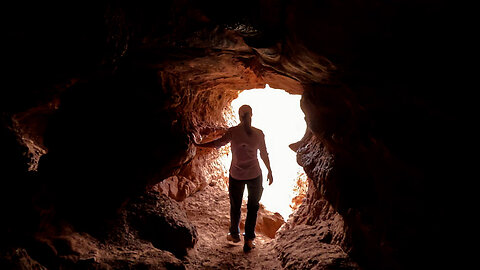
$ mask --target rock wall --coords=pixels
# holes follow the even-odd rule
[[[39,247],[33,236],[46,229],[57,230],[69,226],[96,239],[108,238],[108,232],[121,209],[163,180],[174,177],[195,183],[190,189],[196,190],[211,182],[213,167],[202,171],[200,167],[217,156],[218,152],[196,153],[191,144],[192,137],[226,129],[225,108],[236,96],[239,90],[260,87],[266,84],[302,95],[302,105],[310,132],[297,146],[298,160],[311,180],[307,198],[287,227],[301,235],[314,234],[319,241],[298,240],[298,244],[338,245],[364,269],[406,269],[442,268],[463,263],[455,249],[463,244],[458,237],[438,237],[468,227],[463,220],[473,214],[467,191],[472,189],[465,153],[473,140],[467,128],[471,126],[470,72],[466,67],[471,56],[471,8],[442,1],[281,1],[246,1],[228,8],[222,0],[199,3],[195,1],[140,1],[128,3],[108,1],[104,4],[7,4],[6,65],[5,90],[0,93],[2,210],[6,218],[1,228],[3,257],[11,258],[14,251],[31,263],[49,264],[53,252]],[[297,260],[280,236],[278,248],[284,265],[325,268],[320,262],[307,265]],[[284,230],[285,243],[299,236]],[[344,256],[339,267],[354,267]]]

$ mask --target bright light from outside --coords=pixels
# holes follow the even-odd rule
[[[296,180],[303,171],[303,168],[296,163],[296,153],[289,148],[289,144],[299,141],[304,135],[306,128],[306,124],[304,118],[304,114],[300,108],[300,95],[291,95],[283,90],[270,88],[267,84],[265,89],[258,89],[246,90],[240,93],[238,98],[232,102],[232,108],[238,124],[238,111],[239,107],[245,104],[250,105],[253,111],[252,122],[252,126],[261,129],[264,133],[268,152],[274,179],[273,185],[269,186],[266,180],[267,170],[260,157],[258,157],[262,168],[264,180],[263,184],[264,190],[262,197],[261,202],[267,209],[274,212],[279,212],[286,220],[292,212],[290,205],[294,196],[294,189]],[[231,156],[226,159],[230,165]],[[246,199],[247,192],[243,195]]]

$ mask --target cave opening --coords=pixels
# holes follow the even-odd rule
[[[413,269],[464,269],[463,265],[476,263],[475,256],[468,256],[476,204],[472,200],[471,154],[475,144],[472,120],[474,104],[471,65],[474,48],[473,7],[441,1],[251,1],[229,8],[219,1],[106,1],[101,4],[84,1],[57,5],[7,3],[4,9],[6,54],[3,61],[6,68],[0,100],[0,189],[2,220],[0,227],[0,269]],[[245,256],[240,247],[229,247],[224,239],[228,228],[228,194],[224,189],[218,150],[195,150],[191,134],[218,136],[231,124],[223,117],[241,90],[262,87],[266,84],[301,95],[309,132],[295,145],[297,160],[308,175],[309,190],[304,201],[278,233],[267,239],[265,229],[259,237],[256,251]],[[273,191],[284,176],[274,167],[275,184],[264,187],[283,203],[290,204],[290,199]],[[286,129],[285,119],[270,111],[270,122],[281,122]],[[267,226],[274,216],[264,211],[261,219]],[[255,98],[265,103],[275,103],[270,96]],[[254,107],[254,121],[258,120],[260,110]],[[272,160],[278,156],[270,146]],[[266,193],[261,203],[270,202]],[[266,134],[269,140],[279,137]]]
[[[306,129],[306,125],[303,112],[300,107],[300,101],[301,95],[290,94],[284,90],[272,88],[267,83],[265,88],[261,88],[246,90],[242,91],[236,99],[231,102],[231,125],[239,124],[238,111],[241,105],[247,104],[251,106],[253,110],[252,125],[262,130],[264,134],[270,161],[274,177],[274,182],[270,187],[264,180],[264,190],[261,201],[267,210],[280,213],[284,219],[288,219],[289,215],[300,205],[305,195],[307,187],[307,182],[306,175],[303,169],[296,161],[296,153],[289,148],[289,145],[300,140],[304,134]],[[231,161],[231,153],[227,151],[227,157],[222,159],[227,169]],[[265,181],[267,170],[263,162],[260,162]],[[248,195],[245,191],[244,198],[246,199]]]

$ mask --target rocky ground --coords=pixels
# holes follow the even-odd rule
[[[86,233],[78,232],[65,225],[61,231],[50,230],[38,235],[34,246],[28,246],[28,250],[21,248],[0,252],[0,269],[149,269],[153,270],[174,269],[194,270],[199,269],[282,269],[355,270],[360,269],[336,243],[337,234],[328,220],[314,224],[301,224],[285,223],[282,217],[261,207],[258,214],[256,233],[256,248],[246,254],[243,250],[243,241],[236,245],[226,240],[229,224],[229,201],[227,189],[222,183],[214,182],[180,202],[174,200],[157,192],[149,192],[131,201],[121,210],[113,228],[103,240]],[[246,219],[246,201],[242,209],[242,221]],[[295,216],[302,211],[297,211],[291,218],[295,221]],[[242,222],[240,226],[242,231],[245,226]]]
[[[183,203],[188,219],[197,228],[197,242],[195,246],[183,260],[186,269],[331,269],[354,270],[359,269],[357,264],[336,244],[333,238],[337,238],[332,230],[332,225],[327,221],[309,225],[304,224],[295,226],[287,224],[279,228],[283,221],[276,215],[261,207],[258,214],[256,231],[257,235],[255,249],[248,253],[242,252],[243,241],[236,245],[226,240],[229,224],[229,203],[228,194],[225,188],[219,185],[208,186],[203,190],[187,198]],[[246,213],[245,200],[242,209],[242,222],[240,226],[242,230]]]
[[[183,202],[189,219],[196,226],[198,234],[198,241],[196,245],[185,258],[184,262],[187,269],[282,269],[280,262],[277,258],[277,253],[274,248],[275,240],[262,233],[257,233],[256,244],[256,248],[248,253],[243,253],[243,241],[237,244],[234,244],[226,240],[229,226],[229,203],[228,194],[223,187],[216,185],[214,186],[208,186],[203,190],[194,194]],[[259,213],[259,222],[267,212],[262,208]],[[245,209],[242,210],[242,220],[245,219]],[[264,226],[260,226],[257,231],[262,231]],[[243,222],[240,227],[243,228]]]

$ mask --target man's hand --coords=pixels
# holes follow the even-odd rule
[[[269,184],[270,186],[273,182],[273,176],[271,171],[269,171],[267,176],[268,182],[269,180]]]
[[[192,133],[193,140],[192,140],[194,145],[196,146],[200,146],[200,145],[199,141],[200,143],[202,139],[202,136],[200,135],[198,135],[199,138],[198,139],[196,134],[194,133]]]

